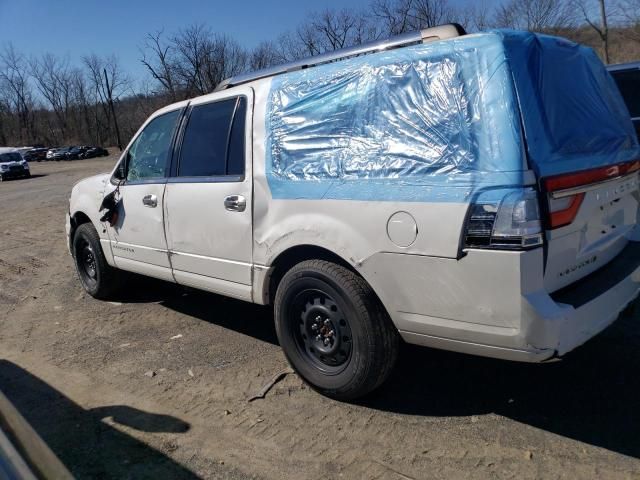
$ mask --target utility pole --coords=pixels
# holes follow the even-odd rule
[[[111,87],[110,87],[107,73],[106,68],[103,68],[107,91],[108,97],[108,101],[110,109],[113,119],[116,133],[117,141],[117,145],[120,151],[124,150],[123,149],[119,129],[113,101]]]
[[[602,31],[601,36],[603,44],[603,49],[605,64],[609,64],[609,52],[608,31],[608,27],[606,11],[605,6],[605,0],[599,0],[600,7],[601,23],[601,29]]]

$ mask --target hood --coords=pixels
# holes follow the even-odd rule
[[[101,197],[106,186],[109,182],[110,176],[110,172],[105,172],[93,176],[82,179],[73,186],[72,191],[73,194],[82,192],[91,193],[99,193]]]

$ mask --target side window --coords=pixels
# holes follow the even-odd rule
[[[238,97],[208,104],[198,105],[192,108],[185,131],[181,148],[178,170],[178,176],[183,177],[243,175],[245,167],[244,149],[245,133],[246,101],[244,97]]]
[[[181,111],[175,110],[153,119],[138,136],[129,149],[128,154],[127,180],[131,181],[164,177],[167,165],[170,157],[171,143],[176,124]]]
[[[638,87],[640,84],[640,70],[630,70],[628,71],[612,72],[613,77],[619,88],[632,118],[640,117],[640,90]]]

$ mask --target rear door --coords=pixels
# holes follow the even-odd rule
[[[254,93],[248,88],[234,90],[233,94],[222,94],[193,101],[186,115],[179,149],[171,177],[168,181],[165,196],[167,240],[175,280],[179,283],[247,300],[251,299],[252,243],[252,179],[251,156],[251,115]]]

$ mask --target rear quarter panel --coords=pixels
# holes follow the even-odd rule
[[[332,251],[360,271],[369,257],[378,252],[390,252],[455,258],[459,251],[461,231],[468,207],[468,202],[436,202],[432,203],[416,202],[368,201],[325,199],[316,200],[302,199],[273,199],[265,171],[265,120],[266,97],[269,91],[269,81],[262,81],[255,86],[256,96],[254,122],[254,263],[258,265],[270,266],[274,259],[289,248],[299,245],[314,245]],[[387,231],[390,217],[397,212],[408,212],[415,220],[416,239],[409,246],[398,246],[391,241]],[[375,290],[375,276],[363,273]],[[395,188],[391,183],[389,189]]]

